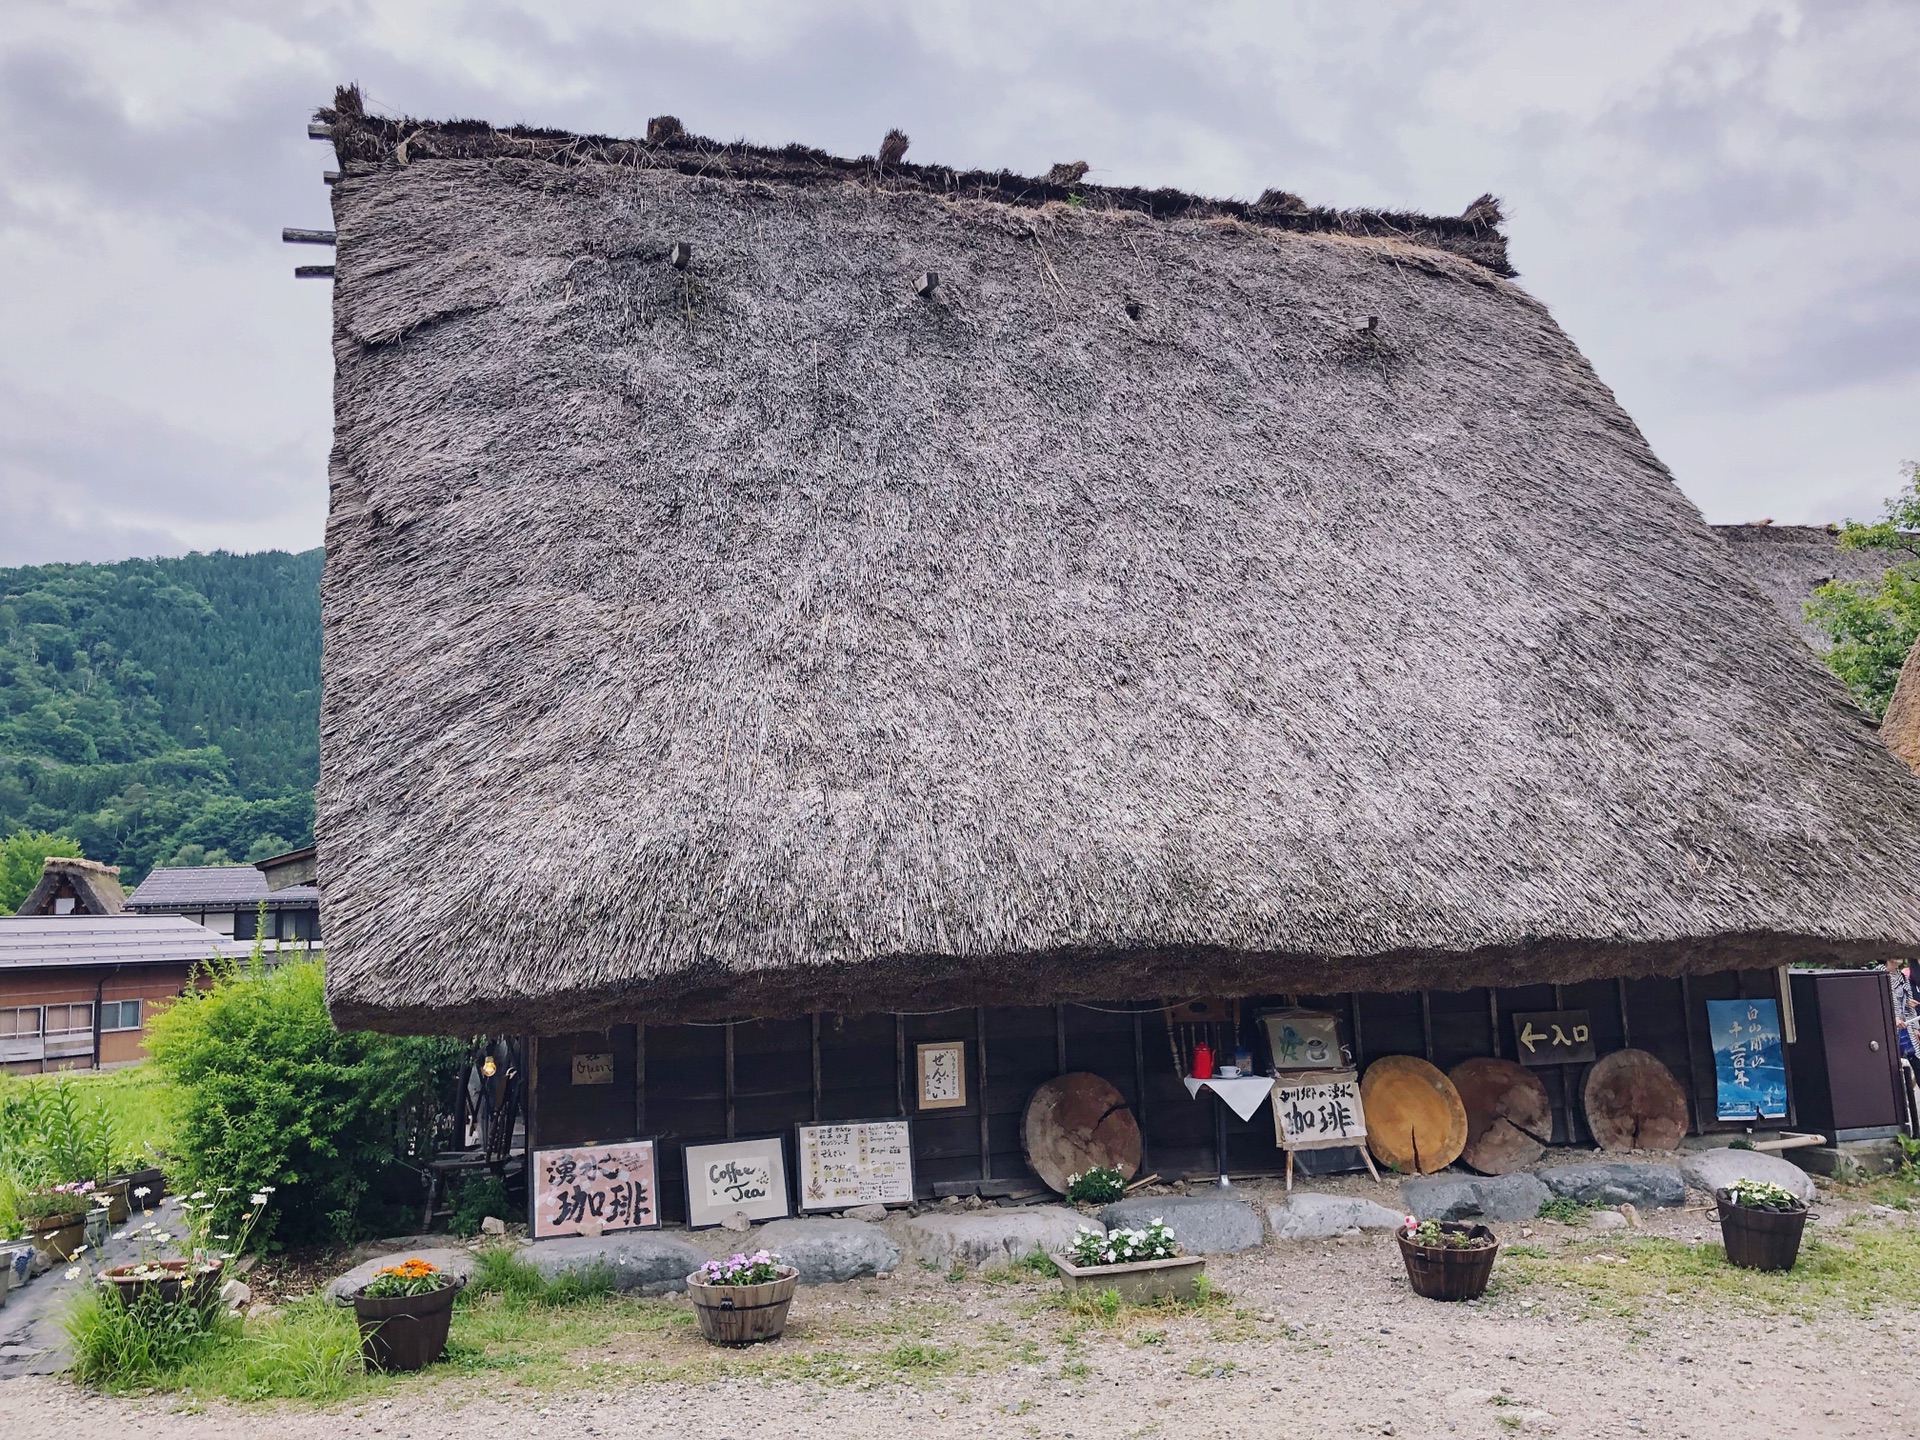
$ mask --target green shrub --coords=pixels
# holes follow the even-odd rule
[[[1075,1203],[1104,1204],[1119,1200],[1125,1191],[1126,1177],[1118,1167],[1094,1166],[1088,1170],[1070,1176],[1065,1194],[1067,1201]]]
[[[457,1042],[335,1030],[326,1012],[321,961],[299,960],[266,967],[258,945],[249,961],[213,967],[208,985],[188,993],[158,1016],[148,1040],[154,1063],[176,1091],[176,1158],[170,1178],[176,1191],[231,1184],[228,1203],[236,1213],[217,1215],[224,1227],[234,1225],[249,1191],[276,1186],[275,1209],[254,1240],[351,1241],[404,1216],[420,1198],[418,1167],[431,1155],[443,1117],[442,1105],[462,1052]]]
[[[1538,1218],[1550,1219],[1569,1224],[1580,1222],[1591,1213],[1593,1207],[1566,1196],[1554,1196],[1541,1203],[1536,1213]]]
[[[498,1295],[509,1308],[522,1309],[537,1306],[557,1308],[597,1299],[611,1292],[615,1276],[611,1267],[603,1263],[562,1274],[550,1280],[538,1268],[512,1248],[503,1245],[486,1247],[477,1254],[474,1269],[459,1300],[468,1303],[481,1296]]]
[[[454,1187],[449,1225],[454,1234],[471,1237],[480,1233],[482,1222],[490,1217],[506,1220],[513,1214],[513,1207],[501,1178],[490,1172],[467,1175]]]

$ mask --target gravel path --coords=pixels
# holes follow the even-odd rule
[[[107,1400],[45,1376],[0,1382],[0,1436],[17,1437],[96,1435],[323,1440],[368,1436],[455,1440],[488,1433],[578,1436],[832,1437],[1065,1436],[1094,1440],[1155,1436],[1442,1436],[1468,1440],[1516,1435],[1710,1437],[1755,1433],[1797,1436],[1909,1436],[1920,1432],[1915,1376],[1920,1373],[1920,1307],[1865,1316],[1832,1310],[1805,1320],[1685,1295],[1641,1301],[1630,1315],[1595,1314],[1574,1292],[1515,1283],[1476,1306],[1438,1305],[1410,1295],[1390,1237],[1376,1234],[1213,1258],[1208,1269],[1235,1299],[1233,1311],[1177,1318],[1145,1342],[1139,1326],[1087,1331],[1077,1355],[1089,1371],[1076,1379],[1059,1373],[1061,1314],[1032,1309],[1039,1287],[950,1282],[915,1265],[886,1280],[801,1290],[794,1326],[825,1333],[886,1306],[922,1298],[952,1307],[952,1329],[938,1340],[964,1349],[990,1327],[1034,1337],[1049,1352],[1046,1365],[1005,1364],[918,1384],[828,1385],[759,1381],[631,1386],[616,1393],[530,1393],[503,1376],[443,1379],[386,1402],[363,1400],[325,1410],[297,1406],[184,1408],[171,1399]],[[1686,1239],[1703,1232],[1697,1212],[1649,1216],[1647,1230]],[[1536,1223],[1534,1242],[1555,1251],[1582,1233]],[[1914,1224],[1905,1214],[1874,1223]]]

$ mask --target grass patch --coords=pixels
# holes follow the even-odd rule
[[[550,1278],[509,1246],[492,1246],[479,1251],[469,1283],[455,1303],[469,1303],[483,1296],[498,1296],[509,1309],[554,1308],[576,1305],[610,1295],[615,1277],[610,1266],[599,1264]]]
[[[218,1395],[238,1400],[299,1399],[324,1403],[366,1390],[370,1380],[361,1367],[359,1331],[351,1308],[337,1305],[316,1294],[289,1304],[244,1327],[237,1343],[211,1346],[177,1376],[177,1388],[199,1395]]]
[[[1025,1255],[1009,1262],[982,1270],[977,1277],[986,1284],[1003,1285],[1053,1279],[1059,1275],[1058,1267],[1044,1251],[1037,1246]]]
[[[1568,1224],[1580,1223],[1593,1212],[1594,1207],[1569,1197],[1556,1195],[1541,1203],[1536,1213],[1537,1218],[1549,1219]]]
[[[1557,1259],[1506,1251],[1509,1273],[1519,1283],[1570,1287],[1591,1303],[1630,1315],[1633,1301],[1679,1297],[1690,1303],[1728,1301],[1742,1308],[1805,1315],[1834,1307],[1865,1314],[1881,1304],[1912,1303],[1912,1276],[1920,1267],[1920,1232],[1855,1216],[1851,1222],[1834,1230],[1810,1225],[1795,1269],[1782,1273],[1758,1272],[1731,1266],[1719,1245],[1710,1242],[1690,1245],[1657,1236],[1588,1241]]]
[[[1186,1374],[1200,1378],[1228,1378],[1238,1370],[1237,1362],[1230,1359],[1220,1359],[1203,1356],[1197,1356],[1190,1360],[1184,1369]]]

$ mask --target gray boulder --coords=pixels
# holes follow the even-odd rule
[[[636,1231],[602,1236],[563,1237],[538,1241],[523,1248],[518,1254],[551,1280],[566,1274],[584,1275],[604,1266],[610,1271],[614,1289],[651,1296],[683,1291],[686,1277],[709,1257],[683,1238],[658,1232]]]
[[[836,1283],[893,1270],[900,1261],[900,1248],[876,1225],[856,1220],[804,1217],[774,1221],[762,1227],[751,1239],[752,1248],[771,1250],[784,1262],[796,1267],[803,1284]]]
[[[1282,1203],[1267,1208],[1267,1222],[1277,1240],[1305,1240],[1325,1238],[1345,1233],[1348,1229],[1392,1229],[1400,1224],[1403,1213],[1362,1198],[1301,1192],[1289,1195]]]
[[[1073,1210],[1057,1206],[1034,1206],[988,1212],[952,1214],[936,1213],[915,1217],[905,1222],[906,1242],[919,1258],[946,1269],[956,1264],[967,1267],[1001,1264],[1025,1257],[1037,1249],[1050,1256],[1070,1247],[1076,1231],[1083,1226],[1097,1230],[1104,1228]]]
[[[1155,1218],[1163,1219],[1171,1229],[1182,1251],[1189,1254],[1225,1253],[1259,1247],[1265,1237],[1261,1219],[1249,1204],[1224,1196],[1188,1195],[1124,1199],[1104,1207],[1099,1217],[1109,1231],[1124,1228],[1143,1228]]]
[[[1402,1185],[1402,1195],[1408,1211],[1420,1219],[1513,1221],[1532,1219],[1551,1193],[1546,1185],[1530,1174],[1520,1173],[1494,1177],[1446,1174],[1408,1178]]]
[[[1799,1167],[1775,1155],[1757,1151],[1716,1148],[1691,1153],[1681,1159],[1680,1171],[1687,1183],[1709,1194],[1738,1180],[1764,1181],[1786,1188],[1806,1204],[1815,1199],[1815,1187],[1810,1175]]]
[[[466,1278],[472,1273],[474,1254],[464,1248],[440,1247],[396,1250],[370,1258],[331,1281],[324,1289],[328,1299],[337,1299],[350,1295],[372,1280],[378,1271],[410,1258],[420,1258],[457,1277]]]
[[[1556,1195],[1589,1205],[1610,1207],[1629,1202],[1640,1208],[1681,1206],[1685,1199],[1685,1185],[1680,1170],[1670,1165],[1617,1161],[1548,1166],[1535,1173]]]

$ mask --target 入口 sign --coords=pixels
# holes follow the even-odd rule
[[[1515,1013],[1512,1017],[1516,1042],[1516,1059],[1524,1066],[1541,1066],[1590,1062],[1596,1058],[1589,1010],[1564,1010],[1553,1012]]]

